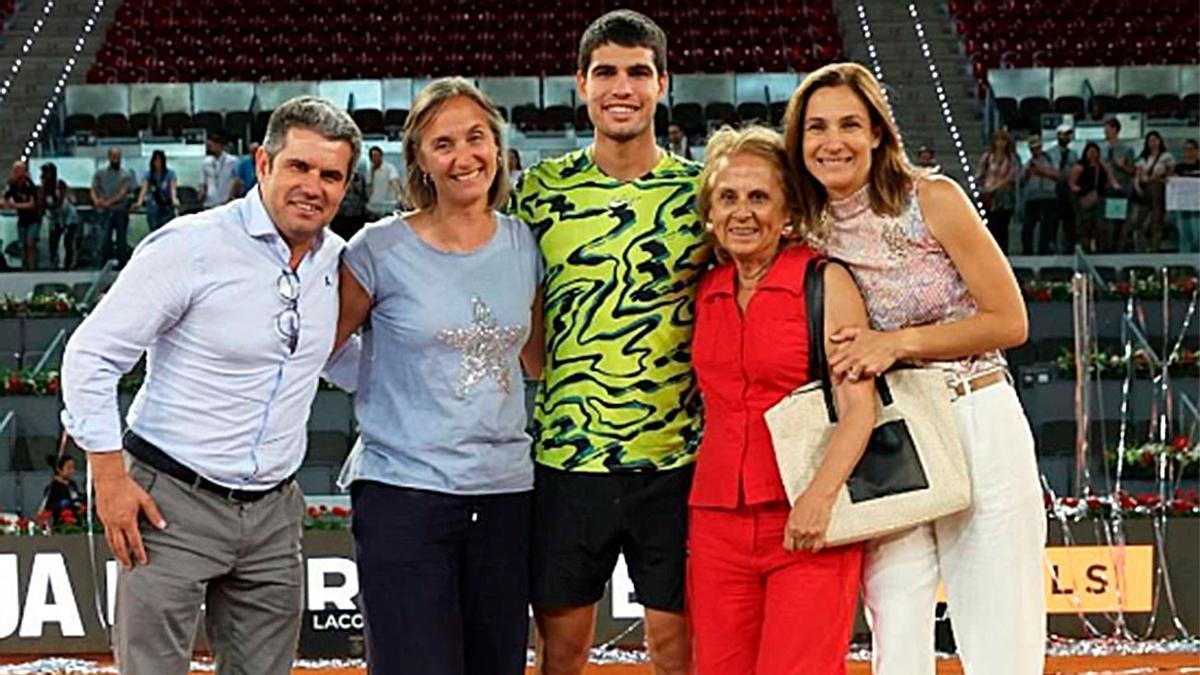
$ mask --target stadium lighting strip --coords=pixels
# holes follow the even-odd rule
[[[65,62],[62,70],[55,84],[53,93],[45,103],[39,119],[19,159],[23,162],[28,160],[29,156],[36,147],[43,131],[47,129],[50,118],[65,87],[66,82],[75,66],[86,42],[87,37],[92,31],[105,4],[105,0],[95,0],[90,14],[76,38],[72,54]],[[48,4],[52,4],[54,0],[47,0]]]
[[[5,100],[23,64],[23,57],[29,53],[33,46],[37,37],[44,25],[46,18],[54,8],[55,0],[46,0],[42,8],[42,12],[33,25],[29,36],[25,39],[21,49],[21,55],[15,58],[11,66],[9,73],[0,84],[0,104]]]
[[[925,58],[947,129],[955,146],[966,183],[966,187],[981,214],[984,214],[984,205],[959,129],[954,121],[949,100],[939,74],[915,4],[909,3],[908,9],[922,53]]]
[[[883,74],[867,17],[865,6],[861,2],[856,5],[856,10],[861,31],[867,46],[868,56],[871,63],[872,70],[877,80],[882,84],[884,80]],[[884,98],[890,105],[890,101],[886,87],[881,87]]]

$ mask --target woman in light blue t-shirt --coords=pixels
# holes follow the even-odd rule
[[[493,102],[463,78],[433,81],[419,94],[404,130],[408,201],[417,210],[371,223],[352,238],[343,255],[338,344],[364,326],[355,407],[361,434],[344,466],[339,483],[353,494],[353,525],[371,672],[523,674],[527,629],[529,531],[533,468],[526,426],[521,360],[532,374],[540,373],[542,341],[531,321],[543,270],[539,250],[527,225],[494,210],[507,198],[509,183],[503,161],[502,120]]]

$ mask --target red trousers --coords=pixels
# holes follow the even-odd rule
[[[859,590],[863,548],[858,544],[828,549],[815,553],[789,553],[783,549],[783,534],[789,508],[783,503],[740,507],[736,510],[691,508],[689,525],[688,610],[695,635],[695,668],[698,675],[843,675]]]

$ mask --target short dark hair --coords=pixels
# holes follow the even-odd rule
[[[1194,139],[1187,139],[1184,144],[1187,146],[1200,147],[1200,142]]]
[[[1112,127],[1115,131],[1119,132],[1121,129],[1121,124],[1119,120],[1114,117],[1110,117],[1104,121],[1104,125]]]
[[[371,146],[368,152],[369,155],[377,151],[382,155],[383,151],[381,147],[377,145]]]
[[[653,20],[638,12],[626,9],[619,9],[604,14],[591,23],[581,36],[577,62],[578,70],[586,74],[594,51],[605,44],[611,43],[625,47],[642,47],[650,49],[653,53],[654,65],[659,76],[667,72],[667,40],[664,32]]]

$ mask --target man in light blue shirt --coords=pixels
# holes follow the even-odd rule
[[[361,150],[361,134],[349,116],[325,100],[301,96],[282,105],[272,114],[263,148],[255,156],[259,187],[246,197],[203,213],[181,217],[145,238],[108,294],[71,337],[63,362],[64,427],[87,453],[96,488],[96,505],[111,550],[123,566],[118,575],[114,648],[122,674],[187,673],[200,605],[207,602],[206,620],[218,672],[290,673],[300,627],[302,572],[299,550],[304,499],[293,479],[305,455],[307,419],[322,369],[331,352],[338,310],[338,259],[345,242],[325,229],[339,206]],[[128,432],[122,438],[115,385],[146,353],[148,374],[128,414]],[[139,513],[154,527],[139,528]]]

